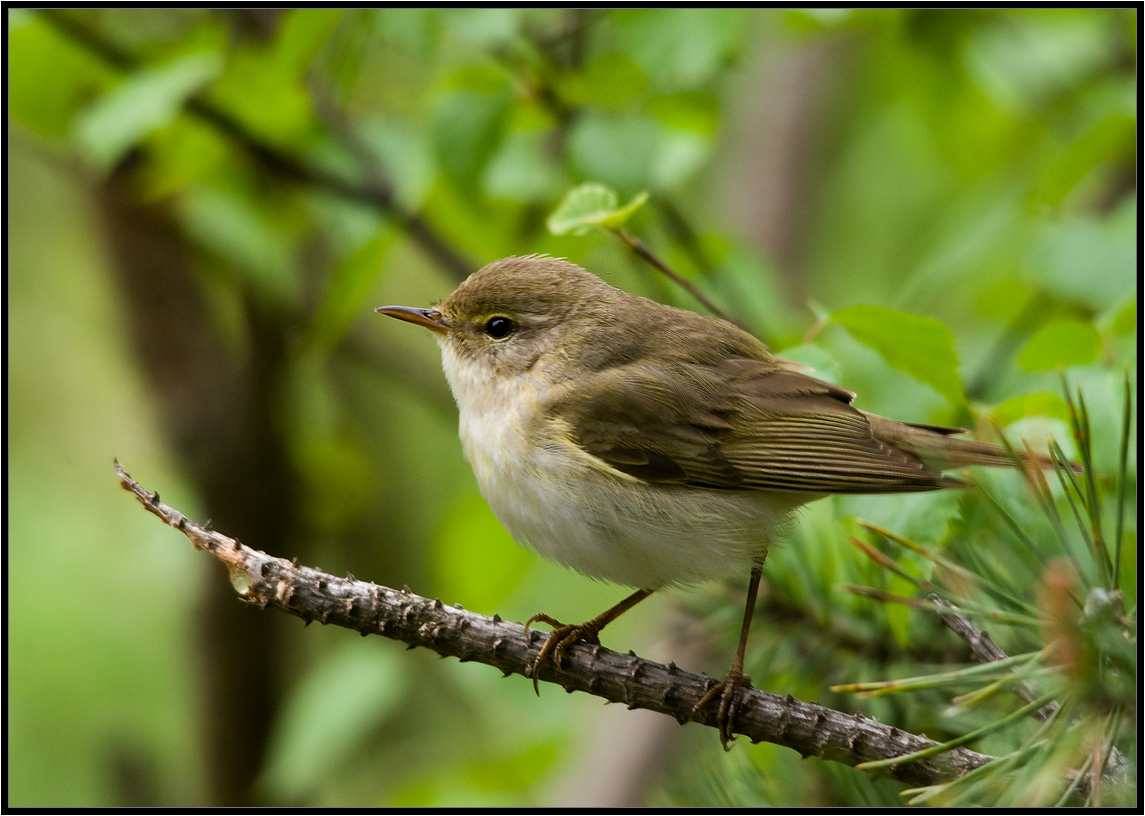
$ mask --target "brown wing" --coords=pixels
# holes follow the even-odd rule
[[[712,488],[790,490],[824,493],[867,493],[927,491],[959,483],[925,467],[916,457],[875,437],[866,414],[851,407],[852,392],[790,370],[772,362],[731,357],[711,366],[682,363],[656,368],[622,366],[597,373],[592,391],[565,395],[550,405],[550,414],[566,423],[576,445],[615,469],[649,482],[685,484]]]

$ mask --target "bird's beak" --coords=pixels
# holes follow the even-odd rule
[[[376,308],[376,312],[424,327],[438,333],[443,334],[453,331],[452,327],[447,323],[442,313],[434,309],[419,308],[402,306],[385,306]]]

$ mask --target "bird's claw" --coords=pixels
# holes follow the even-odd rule
[[[553,630],[531,663],[530,672],[533,682],[535,692],[539,697],[539,670],[544,663],[551,662],[559,668],[562,662],[565,649],[579,642],[599,645],[599,627],[591,622],[578,625],[564,624],[548,615],[540,613],[531,617],[525,624],[524,628],[527,632],[533,623],[544,623],[552,626]]]
[[[693,707],[691,713],[692,719],[710,702],[718,696],[719,700],[716,717],[722,748],[729,752],[731,744],[736,739],[733,731],[739,703],[738,698],[740,689],[746,686],[750,688],[750,680],[739,670],[733,667],[724,680],[711,686],[704,695]]]

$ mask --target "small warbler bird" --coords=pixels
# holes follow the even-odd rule
[[[736,655],[725,681],[711,688],[692,713],[719,695],[717,717],[724,748],[732,738],[738,688],[744,684],[743,659],[765,555],[799,505],[831,493],[894,493],[937,490],[962,484],[942,471],[970,465],[1014,466],[1005,448],[951,437],[961,429],[903,423],[852,408],[853,392],[803,374],[799,365],[776,358],[760,340],[726,321],[667,306],[614,288],[571,262],[531,254],[495,261],[473,274],[433,309],[386,305],[377,312],[431,329],[441,349],[444,370],[459,409],[460,438],[485,500],[516,541],[587,576],[636,588],[623,602],[583,624],[570,626],[542,613],[531,618],[554,627],[531,667],[535,687],[540,668],[578,640],[596,643],[602,627],[661,587],[692,583],[750,568],[748,599]]]

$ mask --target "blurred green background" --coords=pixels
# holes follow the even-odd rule
[[[380,304],[430,305],[470,271],[503,255],[545,252],[569,258],[628,290],[697,310],[701,307],[607,236],[553,237],[544,221],[569,187],[589,180],[652,197],[628,227],[780,353],[859,393],[858,407],[908,421],[983,427],[988,418],[1038,445],[1048,432],[1069,444],[1057,367],[1087,395],[1099,471],[1115,474],[1124,369],[1137,378],[1137,11],[301,10],[8,10],[8,803],[13,806],[767,804],[896,804],[897,786],[765,744],[721,752],[713,732],[544,687],[538,700],[526,680],[241,605],[221,569],[118,489],[112,458],[167,502],[258,549],[520,621],[540,610],[569,621],[590,618],[628,592],[566,573],[515,546],[482,503],[456,437],[456,415],[429,336],[371,313]],[[947,496],[831,499],[815,504],[770,561],[748,669],[758,687],[855,711],[865,704],[827,691],[829,684],[876,678],[923,638],[937,641],[931,662],[965,659],[965,646],[920,618],[839,593],[836,585],[879,580],[842,534],[855,514],[939,544],[966,524],[965,498]],[[605,645],[722,676],[730,657],[747,572],[725,585],[662,593],[608,629]],[[848,307],[883,307],[938,321],[939,375],[928,379],[932,348],[864,326],[876,312]],[[961,724],[927,721],[906,702],[873,709],[883,720],[939,736]],[[1135,607],[1135,554],[1123,581]]]

